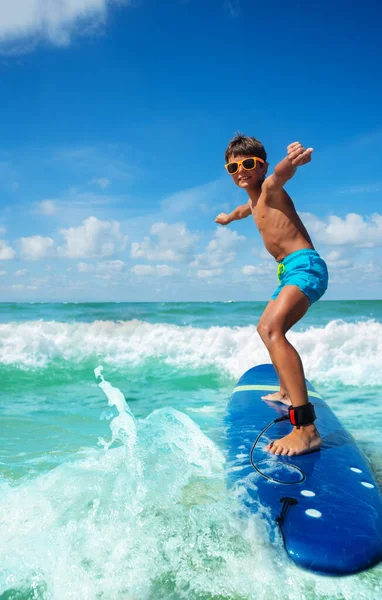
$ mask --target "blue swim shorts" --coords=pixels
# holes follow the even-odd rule
[[[272,299],[276,299],[283,287],[287,285],[295,285],[307,296],[311,305],[321,298],[325,292],[328,286],[328,270],[325,262],[314,249],[303,249],[292,253],[279,262],[278,273],[279,285],[273,294]]]

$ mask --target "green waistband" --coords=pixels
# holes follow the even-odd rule
[[[279,263],[277,273],[278,280],[280,283],[281,278],[281,275],[285,273],[286,269],[284,264],[283,263]]]

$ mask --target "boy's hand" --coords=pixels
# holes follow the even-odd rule
[[[313,148],[305,149],[300,142],[295,142],[287,146],[287,157],[282,160],[275,168],[274,173],[267,178],[264,183],[261,189],[271,194],[276,191],[280,191],[288,180],[289,181],[297,171],[297,168],[311,161],[311,156],[313,152]]]
[[[289,161],[294,167],[298,167],[303,165],[311,161],[311,156],[313,152],[313,148],[305,149],[300,142],[295,142],[287,146],[288,157]]]
[[[226,225],[229,224],[228,214],[222,212],[216,217],[215,222],[222,225]]]

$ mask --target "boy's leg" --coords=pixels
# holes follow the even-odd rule
[[[279,378],[280,386],[280,391],[262,396],[262,399],[273,401],[277,401],[285,404],[289,406],[291,403],[289,393],[283,380],[282,377],[275,367],[275,369]],[[291,314],[289,319],[286,324],[285,333],[295,325],[303,316],[298,312]],[[275,301],[276,300],[271,299],[266,307],[262,316],[261,320],[265,322],[268,321],[268,316],[271,317],[273,316],[273,309],[272,307]]]
[[[310,306],[309,300],[297,286],[287,284],[281,291],[276,300],[268,306],[261,318],[257,329],[268,350],[273,363],[282,383],[288,392],[292,405],[298,407],[308,403],[308,398],[303,368],[300,357],[295,349],[286,338],[285,334],[292,325],[302,318]],[[283,438],[270,444],[269,449],[271,453],[286,455],[295,455],[319,449],[321,445],[321,439],[314,424],[295,428],[291,433]]]
[[[274,366],[276,371],[279,379],[280,387],[280,391],[264,395],[261,399],[280,402],[285,404],[289,406],[291,404],[289,394],[286,388],[285,383],[282,378],[275,365]],[[276,300],[271,299],[265,309],[261,318],[261,320],[267,321],[268,315],[272,315],[272,306]],[[289,328],[293,326],[292,323]]]

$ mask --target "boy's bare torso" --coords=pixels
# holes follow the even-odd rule
[[[297,213],[292,200],[283,188],[271,194],[267,190],[264,184],[257,200],[253,200],[249,197],[248,204],[256,225],[262,237],[265,246],[268,251],[277,261],[281,261],[288,255],[298,250],[305,249],[313,249],[313,245],[310,237],[306,229]]]

